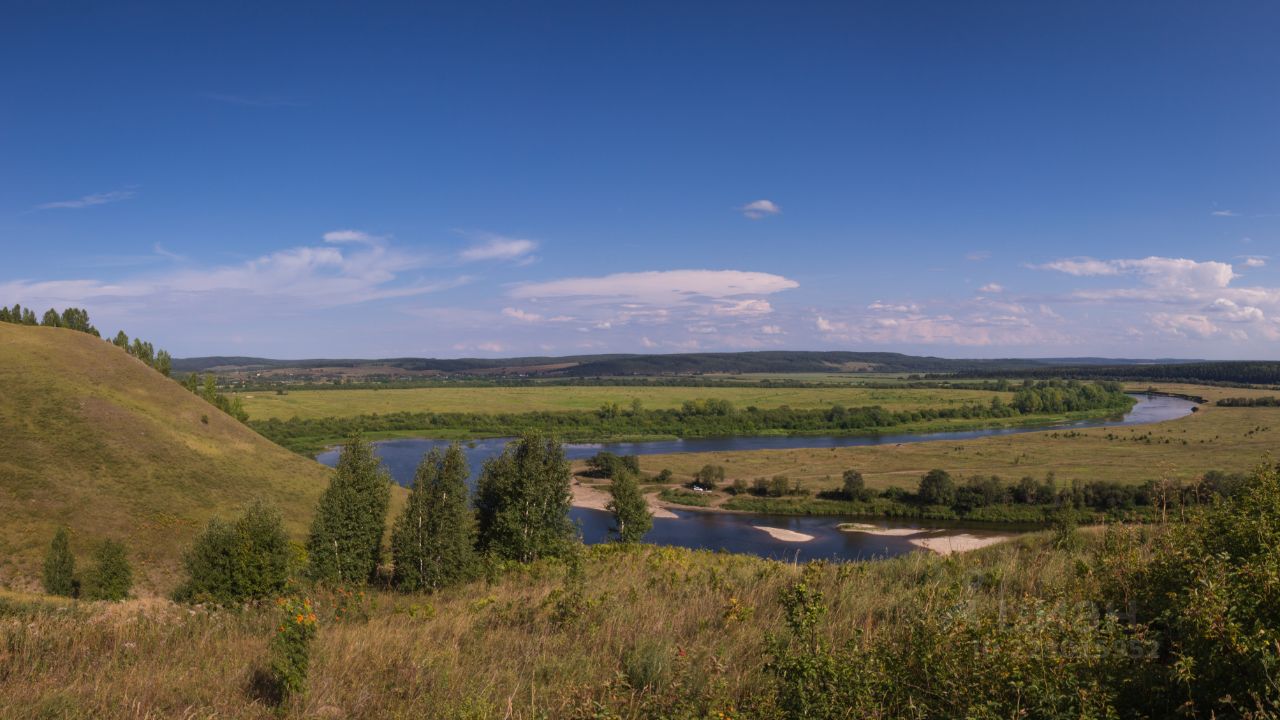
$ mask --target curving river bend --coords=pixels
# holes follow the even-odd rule
[[[913,537],[839,531],[836,526],[845,519],[832,517],[784,516],[675,510],[676,518],[657,518],[645,541],[657,544],[745,553],[785,560],[832,559],[854,560],[898,555],[917,549],[910,540],[950,532],[932,520],[927,526],[907,521],[873,521],[879,528],[919,528],[926,533]],[[567,443],[564,447],[569,460],[585,459],[604,449],[619,455],[846,447],[946,440],[950,441],[1060,429],[1135,425],[1173,420],[1190,414],[1197,403],[1185,399],[1155,395],[1134,395],[1138,403],[1121,417],[1044,425],[951,432],[866,436],[788,436],[701,438],[623,443]],[[376,441],[375,449],[395,481],[408,486],[423,455],[433,448],[447,446],[450,441],[422,438]],[[589,543],[605,541],[612,517],[603,511],[573,507],[571,517],[579,523],[584,540]],[[499,454],[511,438],[492,438],[462,443],[474,482],[484,461]],[[755,526],[783,529],[814,536],[810,542],[790,542],[776,539]],[[316,460],[331,467],[337,464],[339,449],[334,448],[318,454]],[[1005,534],[985,526],[963,528],[966,534],[976,536]]]

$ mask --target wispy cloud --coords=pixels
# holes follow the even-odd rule
[[[1240,213],[1232,210],[1226,209],[1216,210],[1211,211],[1211,216],[1222,217],[1239,217]]]
[[[739,208],[743,215],[749,219],[756,220],[762,219],[766,217],[780,214],[782,211],[778,205],[772,201],[767,199],[761,199],[746,204]]]
[[[0,296],[20,298],[25,303],[109,306],[122,301],[170,310],[177,308],[224,317],[237,312],[264,313],[285,313],[353,305],[376,300],[410,297],[452,288],[471,281],[468,276],[434,279],[408,278],[407,273],[427,268],[431,261],[424,255],[383,245],[357,244],[349,248],[329,246],[301,246],[273,252],[240,264],[199,267],[188,263],[168,271],[140,275],[116,281],[85,279],[37,281],[16,280],[0,284]],[[156,246],[157,254],[181,258]]]
[[[1037,269],[1052,270],[1075,276],[1101,276],[1136,275],[1141,277],[1147,284],[1163,288],[1224,288],[1237,276],[1231,264],[1217,261],[1197,261],[1185,258],[1151,256],[1139,259],[1100,260],[1086,257],[1057,260],[1032,267]]]
[[[709,298],[726,298],[736,296],[770,294],[798,287],[798,282],[776,274],[733,270],[669,270],[660,271],[616,273],[598,277],[581,277],[516,285],[509,293],[512,297],[523,298],[583,297],[629,299],[655,304],[682,304],[698,296]]]
[[[35,206],[36,210],[66,209],[77,209],[102,205],[133,199],[136,195],[136,191],[130,189],[120,190],[87,195],[77,199],[48,202]]]
[[[537,243],[529,239],[505,237],[498,235],[484,235],[482,241],[462,251],[458,256],[462,261],[467,262],[494,260],[516,261],[528,259],[531,254],[537,247]]]
[[[376,236],[360,230],[347,229],[345,230],[337,230],[324,233],[323,240],[328,243],[335,244],[342,244],[353,243],[369,245],[375,245],[381,243],[385,238],[381,236]]]
[[[1005,289],[1002,285],[993,282],[984,285],[979,288],[979,292],[991,294],[1001,293]]]

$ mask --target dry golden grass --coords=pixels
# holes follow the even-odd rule
[[[316,599],[322,621],[314,650],[309,694],[291,707],[288,716],[302,718],[462,718],[715,717],[714,712],[732,711],[731,717],[769,717],[769,678],[764,672],[766,632],[784,628],[778,592],[800,574],[797,566],[749,557],[643,546],[631,549],[599,546],[587,551],[584,612],[566,623],[556,622],[556,605],[564,587],[565,565],[551,562],[510,570],[495,583],[478,582],[428,597],[373,593],[367,619],[332,620],[333,603],[323,595]],[[253,673],[265,662],[266,642],[276,621],[271,610],[207,611],[156,601],[115,605],[54,603],[0,595],[0,669],[5,717],[126,718],[269,718],[274,712],[253,690]],[[968,555],[946,559],[922,553],[887,561],[825,566],[820,584],[831,610],[824,632],[833,642],[894,625],[895,610],[909,603],[929,603],[941,587],[965,587],[973,602],[985,607],[1027,592],[1050,593],[1074,586],[1073,556],[1047,548],[1044,538],[1033,536]],[[997,586],[972,582],[981,577],[1000,578]]]
[[[290,533],[301,538],[331,470],[282,449],[112,345],[82,333],[56,328],[14,326],[3,322],[0,333],[0,519],[0,584],[30,588],[39,576],[39,563],[58,524],[71,527],[73,549],[83,564],[96,543],[107,537],[124,541],[130,552],[139,594],[163,593],[172,588],[179,559],[192,537],[212,515],[233,515],[242,505],[259,496],[282,509]]]

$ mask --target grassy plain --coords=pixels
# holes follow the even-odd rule
[[[539,411],[593,411],[608,403],[617,403],[625,408],[638,398],[646,409],[678,408],[687,400],[704,399],[727,400],[739,408],[749,407],[772,408],[788,405],[797,409],[830,407],[836,405],[851,407],[879,405],[889,410],[950,407],[968,403],[987,403],[997,394],[1007,401],[1013,394],[978,390],[932,389],[885,389],[852,387],[804,388],[560,386],[533,385],[513,387],[442,387],[402,389],[302,390],[279,395],[269,392],[248,392],[238,395],[253,420],[270,419],[345,417],[374,413],[421,412],[521,413]]]
[[[933,468],[942,468],[956,475],[995,474],[1011,482],[1027,474],[1042,478],[1051,471],[1060,482],[1102,480],[1138,483],[1162,477],[1190,479],[1210,469],[1248,471],[1280,444],[1280,408],[1220,408],[1211,403],[1219,398],[1277,395],[1272,391],[1175,384],[1155,384],[1159,391],[1203,397],[1209,401],[1188,417],[1156,424],[1076,430],[1064,429],[961,441],[939,441],[845,448],[699,453],[640,456],[641,468],[648,473],[670,468],[682,482],[705,464],[724,465],[728,479],[766,477],[781,474],[804,481],[806,487],[816,490],[837,488],[844,469],[861,469],[869,487],[880,489],[891,486],[913,489],[921,475]]]

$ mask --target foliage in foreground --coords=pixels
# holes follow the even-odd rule
[[[424,457],[418,467],[406,505],[392,530],[391,547],[394,566],[393,581],[398,588],[405,591],[434,590],[468,579],[476,568],[476,530],[466,481],[470,474],[465,456],[460,446],[454,442],[443,454],[434,449]]]
[[[212,519],[183,559],[188,578],[175,594],[177,600],[192,602],[212,602],[226,606],[278,597],[283,593],[290,578],[292,553],[280,511],[256,501],[233,523]]]
[[[553,439],[537,433],[526,433],[519,441],[509,444],[501,455],[486,462],[479,478],[475,502],[479,527],[480,551],[501,559],[526,563],[545,557],[560,556],[569,549],[575,530],[568,516],[571,499],[571,473],[561,445]]]
[[[391,479],[374,452],[373,446],[357,432],[343,448],[334,475],[318,506],[307,542],[308,574],[313,581],[336,583],[362,583],[374,577],[381,559],[386,514],[390,500]]]

